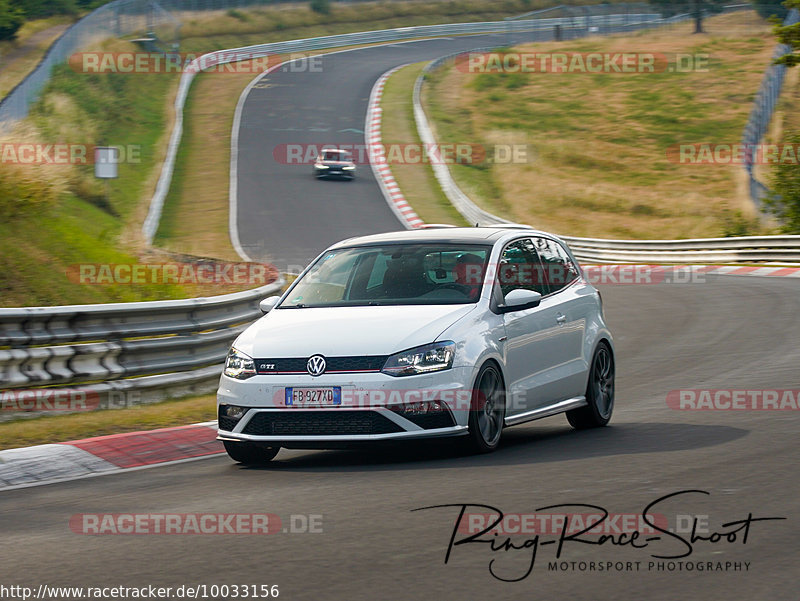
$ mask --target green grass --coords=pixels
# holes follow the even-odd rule
[[[183,128],[181,143],[175,161],[169,189],[164,201],[160,222],[153,241],[156,246],[168,246],[180,227],[182,215],[187,211],[191,212],[193,208],[190,198],[184,198],[184,185],[187,179],[192,177],[199,166],[192,164],[192,145],[186,142],[195,139],[194,120],[186,117],[191,115],[194,108],[194,101],[195,95],[190,93],[185,102]],[[220,201],[227,203],[227,195],[220,195]],[[198,78],[203,77],[208,75],[200,74]]]

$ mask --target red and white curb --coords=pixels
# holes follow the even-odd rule
[[[367,145],[369,161],[384,196],[392,210],[407,229],[414,229],[424,225],[424,221],[418,216],[406,200],[397,183],[386,160],[385,151],[381,142],[381,123],[382,111],[380,104],[385,83],[390,75],[408,65],[401,65],[384,73],[376,82],[371,91],[365,126],[365,140]]]
[[[157,465],[197,459],[224,452],[221,442],[216,440],[218,422],[212,421],[184,426],[110,435],[67,442],[0,451],[0,490],[26,487],[94,476],[123,470],[140,469]]]

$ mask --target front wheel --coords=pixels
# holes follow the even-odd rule
[[[575,429],[584,429],[605,426],[610,420],[612,414],[614,402],[614,380],[615,372],[614,359],[609,346],[602,341],[595,351],[590,370],[586,393],[587,406],[572,410],[566,413],[569,422]]]
[[[503,429],[505,413],[505,390],[501,374],[496,366],[490,363],[482,367],[477,377],[473,393],[468,425],[468,438],[470,451],[481,453],[493,452],[499,444]]]
[[[247,465],[257,465],[266,464],[276,456],[281,447],[270,447],[260,446],[252,443],[228,441],[223,441],[226,452],[234,461]]]

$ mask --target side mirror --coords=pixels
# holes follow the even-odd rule
[[[259,307],[261,311],[265,314],[269,313],[275,306],[281,297],[279,296],[272,296],[264,299],[259,303]]]
[[[504,304],[498,307],[500,313],[505,313],[527,309],[536,307],[540,304],[542,297],[540,293],[532,290],[524,289],[516,289],[509,292],[505,297]]]

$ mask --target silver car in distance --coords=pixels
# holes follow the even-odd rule
[[[607,425],[614,407],[614,343],[604,320],[601,295],[584,277],[568,247],[553,235],[520,226],[422,229],[352,238],[333,245],[318,256],[282,296],[266,298],[260,305],[266,314],[236,339],[227,357],[218,390],[218,436],[233,460],[253,465],[271,460],[281,448],[345,448],[364,443],[453,436],[475,453],[497,449],[504,427],[565,412],[570,424],[577,429]]]
[[[346,150],[334,148],[323,148],[313,164],[313,171],[314,175],[317,179],[326,178],[335,178],[351,180],[355,177],[356,166],[354,161],[350,152]]]

